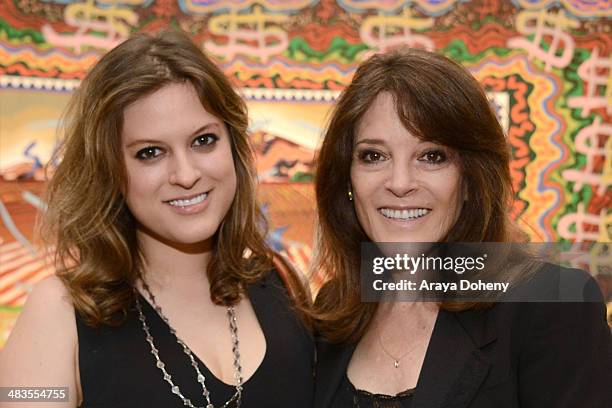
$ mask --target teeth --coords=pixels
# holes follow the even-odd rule
[[[383,208],[379,210],[385,217],[393,219],[408,220],[419,218],[429,213],[431,211],[424,208],[404,210],[394,210],[386,208]]]
[[[170,205],[178,207],[184,207],[196,204],[203,202],[206,198],[208,194],[207,193],[203,193],[203,194],[197,196],[191,199],[187,200],[173,200],[168,202]]]

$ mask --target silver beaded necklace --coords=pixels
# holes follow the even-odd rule
[[[147,293],[155,310],[160,317],[168,326],[171,332],[175,337],[179,345],[183,347],[183,351],[189,358],[191,364],[197,375],[197,380],[201,385],[206,402],[206,407],[200,407],[193,405],[190,399],[185,397],[178,386],[174,384],[172,377],[167,371],[163,362],[159,357],[159,352],[154,343],[154,339],[146,322],[146,319],[143,313],[137,290],[135,288],[136,300],[136,306],[143,330],[146,335],[146,339],[156,360],[156,365],[162,373],[164,380],[171,386],[171,392],[177,395],[182,401],[184,406],[191,408],[215,408],[210,399],[210,393],[205,384],[205,377],[201,372],[191,350],[184,341],[177,336],[176,332],[157,304],[155,298],[146,282],[142,281],[143,288]],[[236,382],[236,392],[228,401],[223,404],[221,408],[226,408],[234,401],[236,408],[240,407],[242,394],[242,380],[238,337],[235,311],[233,307],[229,306],[227,310],[230,331],[232,339],[232,349],[234,356],[234,375]]]

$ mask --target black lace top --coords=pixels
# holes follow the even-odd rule
[[[341,385],[334,399],[333,408],[410,408],[412,405],[413,396],[415,389],[410,389],[393,396],[381,394],[375,394],[362,390],[356,389],[349,379],[347,375],[345,374]]]

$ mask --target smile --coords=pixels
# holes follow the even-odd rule
[[[203,193],[201,194],[189,199],[183,199],[171,200],[167,203],[171,205],[171,206],[183,208],[198,204],[202,202],[207,198],[208,194],[209,193]]]
[[[428,214],[432,210],[424,208],[420,208],[400,210],[396,210],[387,208],[382,208],[378,210],[381,214],[387,218],[397,220],[411,220],[420,218]]]

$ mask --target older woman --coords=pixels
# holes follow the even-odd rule
[[[559,303],[498,303],[470,301],[365,303],[361,301],[360,248],[362,242],[510,242],[521,236],[508,218],[512,194],[509,166],[510,154],[504,135],[481,87],[465,69],[443,56],[419,50],[401,50],[374,56],[361,65],[334,110],[318,159],[316,189],[321,235],[317,266],[329,274],[329,279],[318,295],[312,313],[322,339],[318,352],[315,404],[316,408],[339,407],[543,407],[611,407],[612,357],[610,338],[603,302]],[[544,286],[553,289],[560,276],[559,269],[547,263],[529,280],[521,281],[521,276],[510,277],[517,288],[526,282],[544,282]],[[593,282],[584,278],[590,298],[602,297]],[[580,276],[581,272],[563,269],[562,273]]]
[[[35,287],[7,343],[0,362],[0,386],[68,386],[65,400],[50,403],[55,407],[311,407],[313,392],[314,341],[294,311],[292,300],[307,301],[296,276],[280,273],[272,265],[272,253],[264,241],[261,214],[256,201],[253,157],[246,131],[248,121],[245,104],[220,70],[185,34],[169,31],[157,35],[136,35],[102,57],[85,79],[71,103],[67,132],[60,163],[49,185],[46,221],[58,260],[57,275]]]

